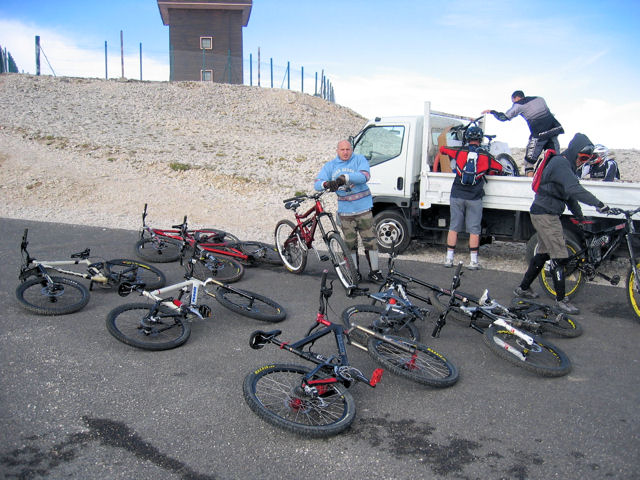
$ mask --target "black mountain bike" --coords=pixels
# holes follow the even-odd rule
[[[578,245],[568,239],[567,244],[569,255],[564,268],[566,291],[565,295],[571,298],[576,296],[584,283],[593,279],[598,276],[608,281],[613,285],[617,285],[621,278],[617,275],[610,277],[599,271],[603,263],[612,257],[618,248],[624,243],[627,248],[630,266],[625,276],[625,295],[631,308],[635,315],[636,320],[640,321],[640,259],[635,253],[633,243],[640,238],[640,234],[636,233],[632,217],[640,211],[640,207],[633,210],[624,210],[612,207],[607,213],[611,215],[624,215],[624,220],[617,224],[604,229],[594,231],[588,230],[592,222],[582,223],[572,218],[573,223],[581,227],[582,237],[582,244]],[[539,276],[539,281],[545,292],[554,297],[556,295],[549,261]]]
[[[450,290],[436,289],[442,296],[433,303],[437,305],[441,305],[443,309],[432,333],[432,337],[438,337],[446,322],[446,318],[451,311],[457,310],[469,316],[469,327],[482,334],[485,343],[490,350],[502,358],[517,366],[542,376],[549,377],[556,377],[568,374],[571,369],[571,362],[565,353],[537,335],[532,335],[517,327],[516,324],[524,325],[516,315],[511,315],[509,311],[496,303],[490,298],[487,289],[480,298],[465,297],[457,292],[460,282],[462,262],[457,267],[453,277]],[[448,303],[442,303],[442,297],[448,297]],[[484,319],[484,326],[479,319]]]
[[[356,412],[355,402],[348,388],[358,381],[373,387],[380,381],[383,371],[377,368],[369,379],[358,369],[350,365],[347,355],[343,329],[342,325],[330,322],[326,315],[328,300],[333,290],[331,282],[327,288],[327,269],[322,274],[319,309],[316,320],[303,339],[290,343],[279,339],[282,330],[252,332],[250,339],[250,348],[259,349],[270,343],[313,363],[314,367],[286,364],[266,364],[246,376],[243,385],[244,398],[253,412],[272,425],[308,437],[327,437],[340,433],[349,427],[354,420]],[[316,340],[333,333],[338,352],[330,356],[312,351],[311,348]]]

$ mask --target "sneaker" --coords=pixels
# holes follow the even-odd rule
[[[539,294],[538,294],[531,289],[532,288],[523,289],[519,286],[518,285],[513,292],[515,296],[524,298],[529,299],[535,299],[539,297]]]
[[[570,314],[576,315],[580,313],[580,311],[577,307],[570,303],[568,297],[563,298],[565,299],[560,300],[556,300],[556,307],[561,311],[565,313]]]
[[[478,270],[482,268],[480,264],[476,261],[477,262],[474,262],[473,261],[469,263],[466,268],[469,270]]]
[[[369,272],[368,277],[369,280],[375,283],[382,283],[384,280],[383,273],[379,270],[375,270],[377,271],[373,271]]]
[[[453,260],[451,259],[445,259],[445,261],[443,265],[446,268],[452,268],[453,266]]]

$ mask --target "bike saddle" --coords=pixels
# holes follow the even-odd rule
[[[88,248],[87,247],[84,251],[72,254],[71,257],[72,258],[78,258],[85,259],[89,257],[90,255],[90,249]]]
[[[266,345],[273,338],[277,336],[282,333],[281,330],[273,330],[269,332],[259,331],[254,331],[251,335],[250,339],[249,344],[252,349],[260,349]]]
[[[298,200],[293,200],[291,201],[286,201],[285,204],[285,208],[288,209],[294,209],[294,210],[299,207],[300,203],[300,201]]]

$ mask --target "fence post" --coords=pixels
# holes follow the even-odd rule
[[[36,35],[38,36],[35,36],[35,45],[36,75],[39,76],[40,74],[40,36]]]
[[[260,56],[260,47],[258,47],[258,65],[257,80],[257,84],[259,88],[261,86],[260,71],[260,61],[261,63]]]
[[[288,60],[287,65],[287,89],[290,89],[290,63]]]
[[[121,53],[121,78],[124,79],[124,66],[123,47],[123,32],[121,29],[120,33]]]
[[[108,74],[107,57],[107,41],[105,41],[105,45],[104,49],[105,55],[105,80],[109,79],[108,78]]]
[[[252,54],[250,54],[250,66],[249,64],[250,70],[250,86],[252,86]]]
[[[140,56],[140,81],[144,80],[143,79],[142,70],[142,44],[140,41],[139,47],[140,53],[139,58]]]
[[[271,82],[270,87],[273,88],[273,60],[274,59],[270,58],[270,64]]]
[[[302,65],[301,70],[301,92],[304,93],[304,68]]]

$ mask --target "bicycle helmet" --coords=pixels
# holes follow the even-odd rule
[[[476,126],[471,126],[465,131],[464,138],[464,143],[468,143],[471,141],[476,141],[481,142],[484,135],[482,129]]]
[[[601,144],[596,144],[593,150],[593,156],[589,162],[590,165],[597,165],[602,163],[609,158],[609,149]]]

